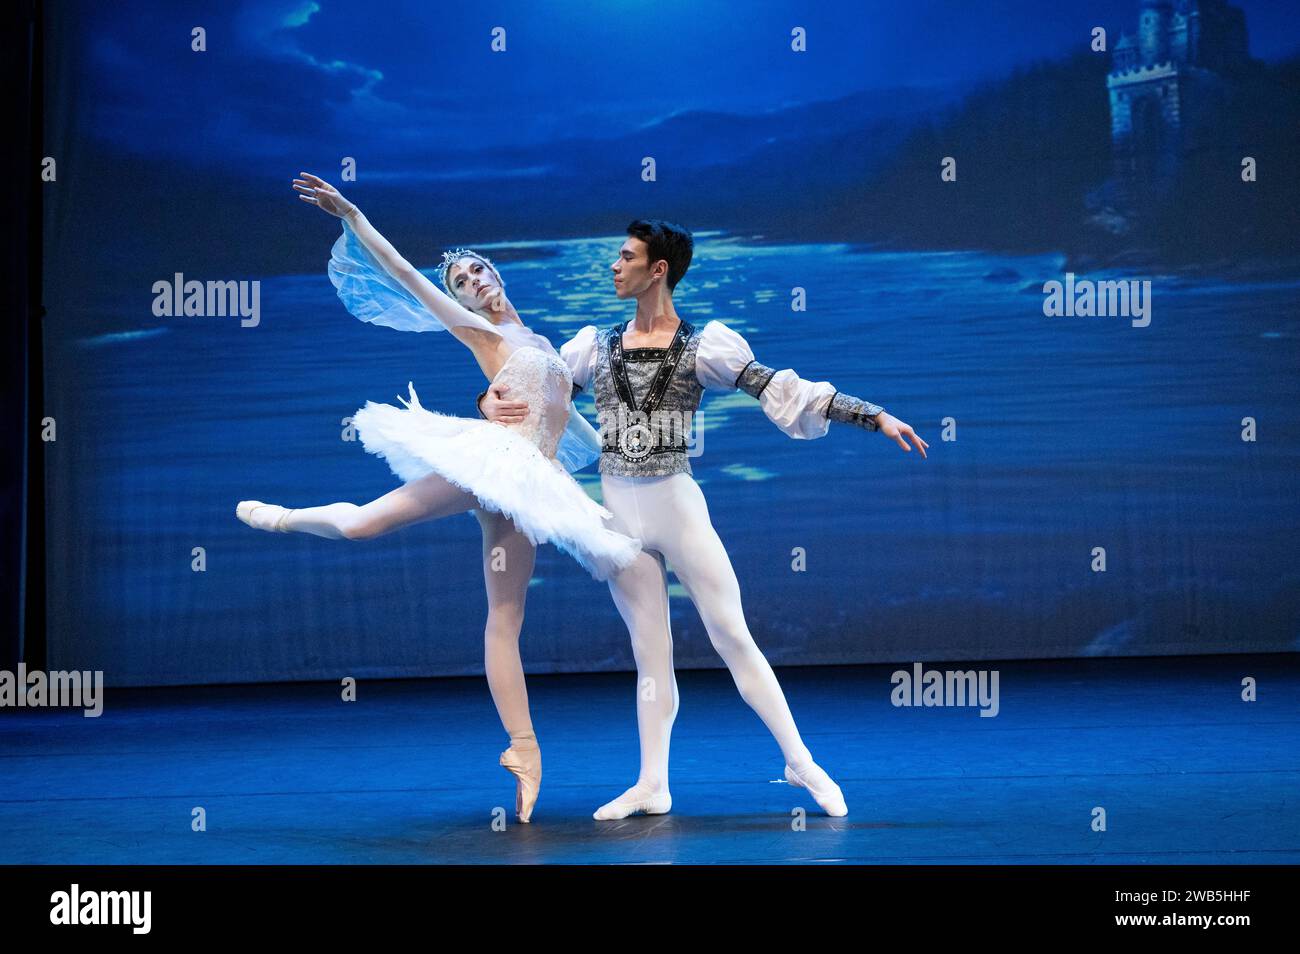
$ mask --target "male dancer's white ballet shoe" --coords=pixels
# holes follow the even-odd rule
[[[251,527],[272,532],[289,532],[284,526],[284,520],[293,511],[278,505],[268,504],[254,500],[248,500],[237,503],[236,514],[237,518]]]
[[[659,793],[654,792],[638,783],[614,800],[600,807],[592,816],[597,820],[609,820],[622,819],[635,814],[644,813],[649,815],[666,813],[671,809],[672,801],[670,793],[666,791]]]
[[[541,775],[540,749],[536,745],[519,747],[513,745],[500,755],[500,764],[516,777],[517,784],[516,799],[516,813],[520,823],[529,823],[532,811],[539,794]]]
[[[827,815],[834,817],[847,816],[848,810],[841,789],[824,770],[814,764],[802,774],[794,771],[789,765],[785,765],[785,779],[791,784],[808,790]]]

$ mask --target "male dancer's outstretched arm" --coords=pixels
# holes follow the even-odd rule
[[[716,319],[704,326],[696,359],[696,377],[707,390],[741,390],[758,399],[765,415],[785,433],[796,439],[814,439],[826,435],[831,421],[852,424],[871,431],[880,431],[910,452],[909,437],[925,458],[928,443],[918,436],[910,425],[894,417],[877,405],[839,390],[828,382],[813,382],[802,378],[792,369],[775,370],[755,359],[752,349],[742,336]]]

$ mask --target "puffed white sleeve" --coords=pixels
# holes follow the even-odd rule
[[[696,376],[705,389],[728,391],[739,389],[757,398],[764,413],[783,432],[795,439],[815,439],[826,435],[831,420],[853,423],[872,431],[879,428],[873,418],[884,409],[838,391],[830,382],[804,380],[792,369],[775,370],[758,362],[746,340],[739,334],[718,321],[711,321],[703,328],[696,356]]]
[[[593,376],[597,353],[597,328],[593,325],[587,325],[561,346],[559,354],[569,367],[575,385],[579,388],[586,388]]]

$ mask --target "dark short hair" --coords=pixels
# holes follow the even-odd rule
[[[679,225],[660,219],[638,219],[627,226],[627,234],[646,242],[650,265],[660,260],[666,260],[668,267],[666,278],[667,287],[671,291],[685,274],[690,264],[693,253],[693,238],[690,231]]]

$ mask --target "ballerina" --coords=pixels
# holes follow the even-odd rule
[[[329,275],[349,310],[363,320],[405,330],[449,330],[473,355],[497,394],[508,391],[520,409],[507,424],[449,416],[424,409],[411,382],[402,408],[368,401],[352,418],[364,449],[383,458],[404,485],[363,506],[344,502],[294,509],[251,499],[238,503],[236,517],[258,530],[307,533],[332,539],[367,540],[412,525],[472,510],[481,523],[489,615],[485,635],[485,667],[493,699],[511,742],[499,761],[517,779],[516,812],[521,822],[529,822],[541,781],[540,752],[531,722],[518,646],[526,593],[538,543],[550,542],[571,555],[597,580],[607,580],[633,561],[641,542],[605,527],[612,514],[588,496],[566,470],[585,466],[599,455],[599,439],[572,406],[573,383],[570,370],[547,339],[526,327],[507,297],[498,271],[487,258],[462,248],[445,255],[441,275],[446,294],[407,261],[337,189],[315,176],[302,172],[292,185],[301,200],[343,220],[344,233],[334,247]],[[493,558],[504,554],[504,568]]]

